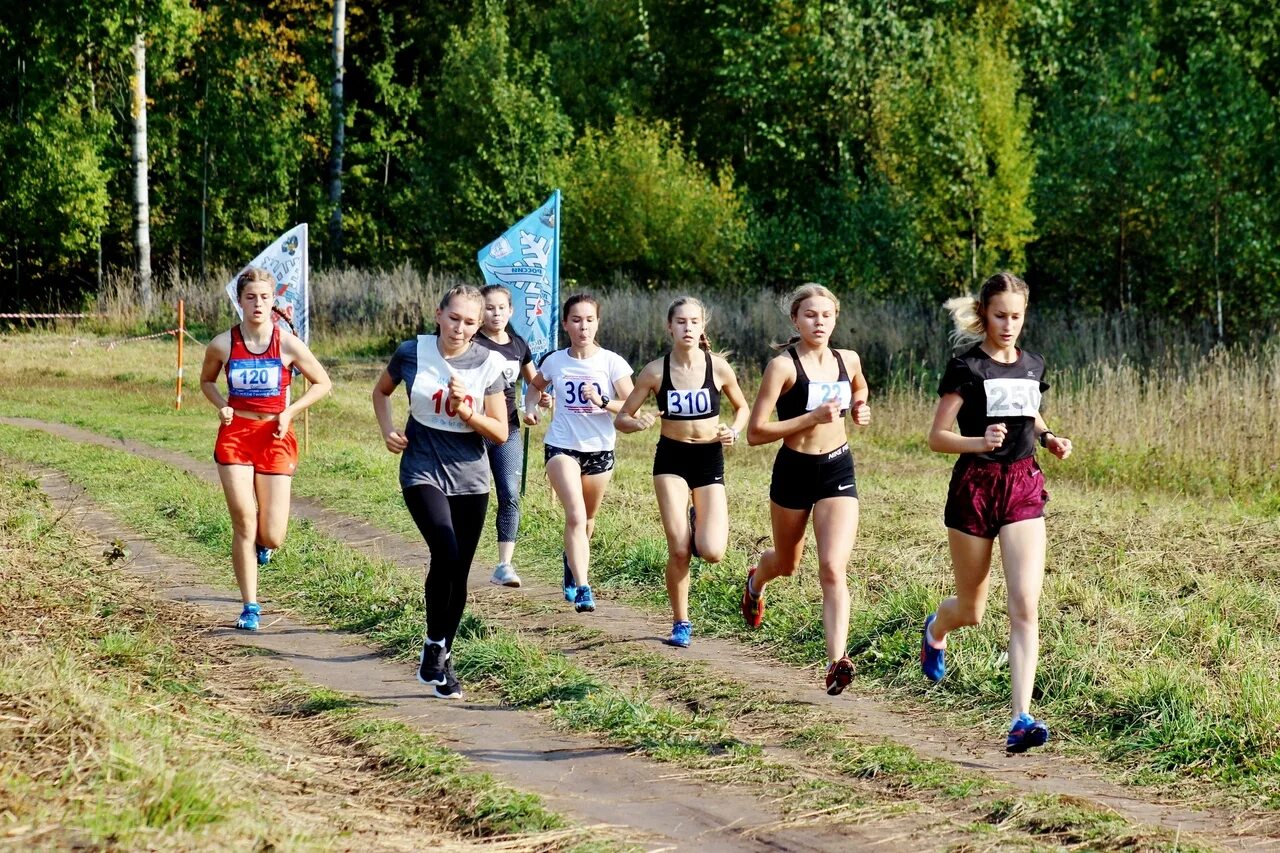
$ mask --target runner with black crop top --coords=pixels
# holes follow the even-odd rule
[[[207,346],[201,372],[201,391],[219,412],[220,424],[213,454],[233,525],[232,562],[242,598],[242,610],[235,627],[245,630],[258,630],[261,610],[257,598],[257,567],[265,565],[286,536],[290,507],[291,480],[298,463],[297,443],[291,425],[295,416],[328,394],[332,386],[327,373],[300,338],[275,324],[273,308],[277,280],[266,269],[247,267],[236,279],[237,297],[243,321],[215,338]],[[290,374],[296,367],[311,384],[299,400],[289,403]],[[227,393],[224,398],[218,387],[219,374],[225,374]]]
[[[1048,742],[1049,727],[1029,714],[1038,657],[1038,605],[1043,580],[1046,546],[1044,507],[1049,497],[1035,456],[1036,442],[1062,460],[1071,454],[1072,442],[1049,431],[1040,413],[1041,394],[1048,389],[1043,357],[1015,346],[1025,319],[1029,291],[1024,281],[1009,273],[998,273],[984,282],[978,299],[959,297],[946,303],[956,323],[956,338],[974,345],[950,361],[939,385],[939,401],[927,442],[933,451],[959,454],[950,482],[944,514],[957,591],[924,620],[920,659],[925,676],[935,682],[944,678],[947,634],[960,627],[979,624],[985,611],[993,540],[999,537],[1007,589],[1011,636],[1009,645],[1012,721],[1006,744],[1009,752],[1021,752]]]
[[[650,393],[655,394],[662,424],[652,471],[661,519],[666,533],[669,555],[664,575],[674,618],[668,645],[689,647],[693,628],[688,615],[689,570],[691,555],[718,564],[727,549],[729,524],[725,485],[724,448],[734,446],[750,412],[733,370],[725,359],[712,353],[705,332],[705,308],[691,296],[675,300],[668,309],[667,328],[673,342],[671,353],[646,365],[614,421],[620,432],[634,432],[649,428],[655,421],[654,415],[638,412]],[[735,410],[732,425],[719,421],[722,394],[727,397]]]
[[[490,475],[484,441],[504,442],[508,426],[505,398],[504,358],[471,342],[479,326],[483,301],[477,288],[463,285],[452,288],[444,296],[435,317],[440,332],[403,342],[396,350],[372,392],[373,407],[388,451],[401,455],[399,479],[405,503],[431,554],[425,583],[425,633],[418,671],[419,681],[432,687],[434,697],[460,699],[462,691],[453,667],[453,643],[464,612],[469,571],[483,526],[490,486]],[[394,429],[390,397],[402,381],[408,393],[410,415],[404,432]]]
[[[869,424],[868,388],[856,352],[834,349],[829,346],[840,305],[828,288],[808,283],[792,293],[789,316],[798,333],[788,344],[787,351],[768,362],[750,417],[747,440],[753,445],[783,440],[775,461],[770,491],[773,544],[748,573],[740,607],[748,627],[759,628],[764,616],[764,586],[779,576],[791,576],[800,566],[807,524],[812,514],[823,597],[823,619],[829,663],[824,681],[829,694],[838,695],[851,681],[855,669],[846,652],[850,605],[845,572],[857,534],[859,506],[852,459],[842,418],[848,412],[860,427]],[[777,405],[778,421],[769,421],[769,414]]]

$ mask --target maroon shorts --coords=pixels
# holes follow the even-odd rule
[[[1002,527],[1016,522],[1043,517],[1045,504],[1049,499],[1042,472],[1032,456],[1010,463],[996,462],[963,457],[954,469],[949,488],[944,517],[946,527],[977,537],[994,540]]]

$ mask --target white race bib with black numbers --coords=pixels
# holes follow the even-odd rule
[[[806,411],[811,411],[832,400],[838,401],[842,410],[849,409],[851,401],[851,383],[847,380],[824,382],[810,379],[808,387],[808,396],[806,404]]]
[[[1036,417],[1041,400],[1040,382],[1034,379],[1012,378],[984,379],[984,388],[986,399],[986,415],[990,418],[1015,417]]]
[[[713,414],[711,410],[711,395],[710,390],[705,387],[691,390],[679,390],[671,389],[667,391],[666,414],[685,417],[690,416],[709,416]]]

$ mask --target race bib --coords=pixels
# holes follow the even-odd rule
[[[602,398],[605,394],[604,389],[597,377],[591,374],[576,374],[564,373],[558,388],[558,397],[560,404],[566,411],[578,414],[590,414],[604,411],[597,407],[590,401],[587,389],[594,388],[595,394]]]
[[[711,409],[711,393],[706,387],[693,390],[668,390],[665,410],[668,415],[687,416],[709,416],[714,414]]]
[[[229,394],[235,396],[249,398],[266,398],[280,395],[283,365],[281,361],[276,359],[233,359],[229,361],[228,376]]]
[[[986,415],[990,418],[1017,417],[1036,417],[1041,399],[1040,384],[1038,380],[1021,378],[984,379],[984,388],[986,400]]]
[[[514,384],[520,372],[520,365],[519,361],[513,360],[507,360],[503,362],[503,376],[505,383],[509,386]]]
[[[808,387],[808,396],[806,404],[806,411],[811,411],[831,400],[839,401],[841,411],[849,408],[852,396],[851,383],[846,380],[823,382],[810,380]]]

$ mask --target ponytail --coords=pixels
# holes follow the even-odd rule
[[[969,346],[982,341],[986,336],[985,323],[986,309],[994,295],[1004,292],[1020,294],[1029,303],[1029,288],[1025,281],[1010,272],[999,272],[985,280],[976,298],[968,295],[955,297],[946,301],[943,306],[951,315],[954,328],[950,336],[951,341],[958,347]]]
[[[981,312],[981,304],[977,298],[966,295],[948,299],[943,306],[951,315],[953,326],[950,339],[956,347],[970,346],[981,341],[985,336],[985,325]]]
[[[801,336],[797,334],[798,335],[792,335],[789,340],[783,343],[773,343],[769,346],[776,351],[781,352],[786,350],[793,346],[801,340]]]

